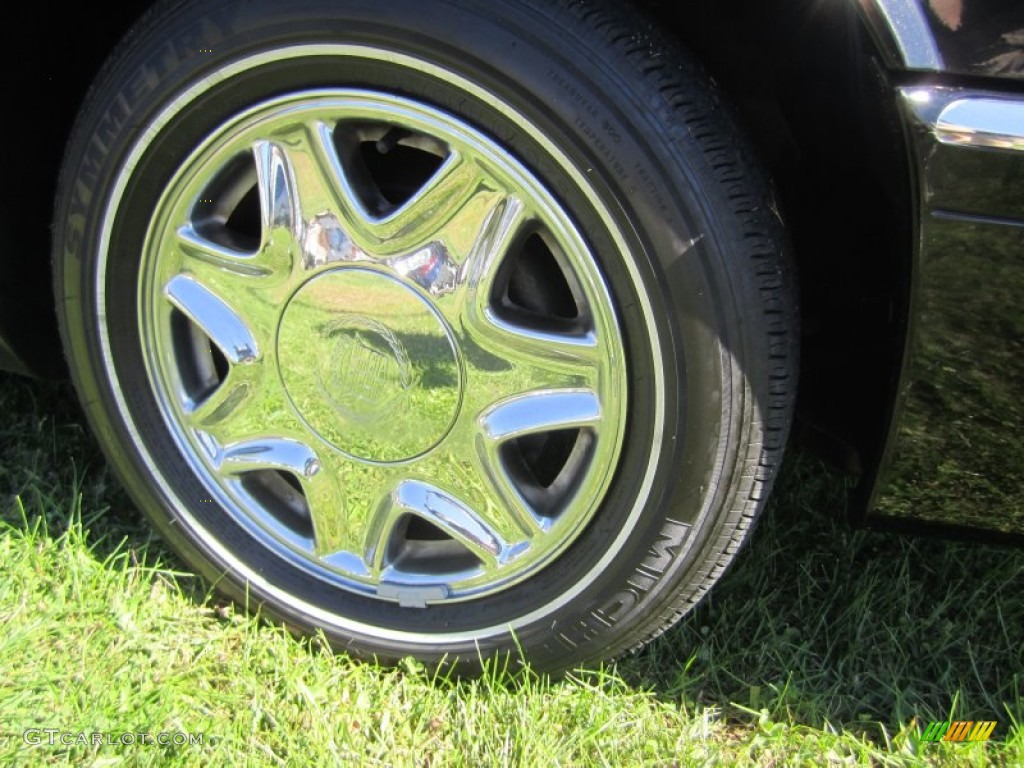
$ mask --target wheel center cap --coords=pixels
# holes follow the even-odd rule
[[[438,444],[452,426],[460,406],[462,387],[457,348],[446,323],[427,300],[395,277],[368,269],[349,267],[329,271],[307,282],[291,299],[282,316],[278,336],[278,357],[281,376],[292,404],[304,422],[322,438],[350,456],[372,462],[400,462],[424,454]]]

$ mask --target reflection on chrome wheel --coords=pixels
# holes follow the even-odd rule
[[[227,596],[301,632],[319,632],[352,654],[392,661],[407,655],[472,670],[487,658],[520,653],[540,669],[557,670],[619,654],[660,633],[700,599],[732,558],[765,502],[789,429],[795,360],[789,273],[771,195],[703,73],[616,3],[551,0],[394,0],[388,3],[191,0],[155,7],[111,59],[84,107],[67,153],[57,205],[55,276],[66,355],[86,412],[113,467],[138,505],[186,562]]]
[[[285,548],[338,586],[408,605],[463,599],[507,587],[527,577],[566,547],[593,516],[617,458],[624,422],[626,384],[622,344],[608,291],[592,254],[568,215],[537,179],[490,138],[443,111],[384,92],[303,91],[271,99],[217,127],[184,163],[157,205],[146,240],[140,277],[141,319],[147,367],[164,421],[218,502],[274,547]],[[519,283],[546,283],[547,291],[520,296]]]

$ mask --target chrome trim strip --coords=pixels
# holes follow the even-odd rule
[[[962,98],[944,106],[934,126],[934,133],[940,142],[946,144],[1024,151],[1024,101],[1015,101],[987,98]]]
[[[944,63],[928,22],[920,0],[860,0],[868,9],[875,8],[884,20],[898,49],[905,68],[917,70],[940,71],[944,69]]]
[[[906,106],[920,123],[942,144],[963,147],[975,147],[1024,152],[1024,98],[1015,99],[988,92],[974,92],[939,86],[926,87],[907,87],[899,90]]]

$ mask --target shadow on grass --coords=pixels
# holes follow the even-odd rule
[[[920,720],[955,718],[1000,721],[995,738],[1004,737],[1012,719],[1024,720],[1024,550],[852,530],[844,522],[845,482],[811,458],[796,455],[785,466],[772,505],[743,554],[700,608],[641,652],[618,663],[617,672],[630,686],[653,690],[659,698],[693,708],[714,707],[730,718],[748,721],[764,710],[770,717],[819,728],[826,723],[879,737],[878,723],[893,733],[915,716]],[[0,407],[6,413],[0,439],[0,520],[16,527],[44,523],[49,536],[58,537],[79,517],[98,561],[126,550],[134,560],[185,570],[123,493],[88,430],[69,383],[33,382],[0,373]],[[206,602],[205,587],[197,578],[179,586],[199,603]]]
[[[1005,736],[1013,720],[1024,721],[1024,550],[854,529],[845,524],[845,480],[808,456],[796,455],[787,460],[770,507],[747,547],[709,597],[694,613],[638,654],[619,663],[618,671],[628,682],[689,705],[714,706],[740,719],[765,711],[774,719],[791,720],[816,727],[829,723],[879,737],[878,723],[892,734],[912,718],[998,720],[997,739]]]

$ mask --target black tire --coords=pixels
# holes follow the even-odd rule
[[[706,74],[626,5],[558,0],[227,1],[159,4],[140,22],[112,56],[89,94],[68,146],[57,199],[54,254],[56,296],[65,350],[80,398],[103,448],[134,500],[182,557],[226,595],[307,634],[321,628],[334,645],[363,657],[461,660],[472,668],[480,657],[520,650],[539,669],[556,670],[617,655],[653,639],[698,603],[733,558],[765,503],[789,433],[796,371],[795,305],[782,230],[770,192]],[[552,257],[575,296],[592,274],[607,285],[608,307],[593,290],[577,302],[585,310],[558,313],[542,269],[526,269],[518,285],[490,298],[494,310],[548,318],[521,322],[571,335],[603,312],[614,318],[626,365],[610,351],[601,371],[623,370],[622,428],[594,420],[593,443],[549,512],[554,525],[570,503],[585,523],[512,579],[482,560],[479,596],[468,587],[373,589],[301,557],[248,521],[242,487],[219,477],[176,421],[148,336],[149,257],[167,197],[204,141],[251,107],[302,90],[356,88],[452,116],[535,178],[557,205],[553,217],[574,223],[592,259],[574,272],[563,255]],[[388,277],[387,292],[430,304],[433,294]],[[214,352],[208,373],[224,386],[226,361]],[[599,495],[592,503],[572,495],[580,484]],[[350,280],[350,264],[331,271],[336,282]],[[169,365],[183,378],[187,365],[168,352]],[[600,404],[618,414],[612,393]],[[588,426],[557,434],[592,435]],[[505,162],[492,148],[485,158]]]

